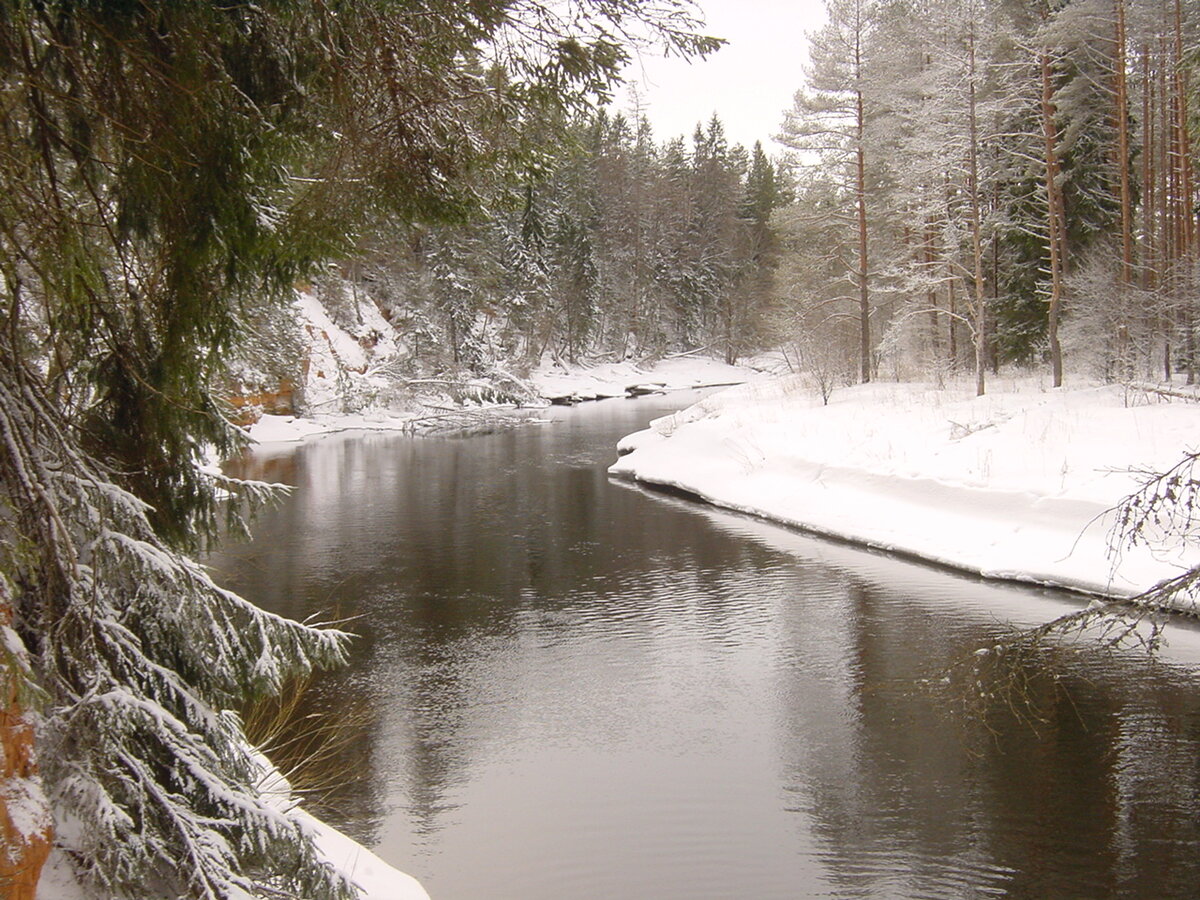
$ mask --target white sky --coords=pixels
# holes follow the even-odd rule
[[[725,124],[730,144],[743,143],[748,149],[759,139],[769,154],[782,149],[771,142],[802,79],[801,67],[808,59],[805,33],[819,27],[825,22],[824,0],[697,0],[706,20],[705,33],[726,39],[728,43],[709,58],[689,63],[676,58],[666,59],[645,55],[626,70],[626,81],[637,81],[645,113],[651,122],[658,142],[681,134],[690,139],[697,121],[707,121],[715,110]],[[630,109],[629,98],[622,92],[615,101],[616,108]]]

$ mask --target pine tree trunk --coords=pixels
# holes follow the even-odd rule
[[[1166,72],[1168,56],[1166,38],[1163,34],[1159,40],[1158,66],[1155,81],[1155,91],[1157,99],[1157,126],[1158,139],[1156,193],[1157,198],[1156,211],[1158,237],[1157,264],[1157,287],[1163,322],[1163,363],[1165,381],[1170,382],[1173,376],[1173,340],[1175,320],[1170,273],[1174,250],[1174,229],[1171,214],[1170,194],[1172,186],[1172,172],[1171,151],[1172,133]]]
[[[869,315],[868,256],[868,233],[866,215],[865,164],[863,144],[863,105],[861,93],[857,97],[857,124],[858,144],[856,152],[856,193],[858,236],[858,266],[861,382],[871,382],[871,341]]]
[[[1049,55],[1044,49],[1040,55],[1041,84],[1042,88],[1041,108],[1044,140],[1044,158],[1048,211],[1050,271],[1050,296],[1047,329],[1054,388],[1063,385],[1063,364],[1058,329],[1062,294],[1063,238],[1062,197],[1059,179],[1058,141],[1053,96],[1052,69]]]
[[[977,114],[975,37],[973,27],[968,39],[969,65],[968,121],[969,127],[969,190],[971,222],[974,290],[972,313],[974,335],[976,394],[981,397],[985,392],[985,375],[987,336],[985,284],[983,270],[983,256],[978,171],[978,133]]]
[[[959,354],[957,337],[958,333],[957,305],[955,287],[955,279],[951,277],[947,279],[948,305],[948,328],[949,356],[951,364],[951,371],[957,371],[959,366]]]
[[[1156,184],[1155,158],[1156,148],[1154,106],[1155,93],[1152,75],[1150,49],[1145,42],[1142,46],[1142,124],[1141,211],[1141,231],[1145,240],[1141,271],[1141,288],[1147,291],[1153,290],[1157,247]]]
[[[1128,98],[1127,93],[1125,0],[1114,0],[1115,12],[1113,73],[1114,77],[1114,122],[1117,138],[1114,164],[1117,169],[1119,184],[1121,234],[1121,265],[1117,288],[1118,296],[1118,342],[1116,356],[1116,374],[1121,380],[1127,381],[1133,377],[1133,365],[1130,342],[1130,328],[1129,289],[1133,281],[1132,212],[1129,167]]]
[[[1164,325],[1158,303],[1148,297],[1155,287],[1155,272],[1157,263],[1156,168],[1155,84],[1152,75],[1150,48],[1147,41],[1141,44],[1141,127],[1140,208],[1139,231],[1141,235],[1139,258],[1139,285],[1147,298],[1144,309],[1150,328],[1151,339],[1147,347],[1146,371],[1152,376],[1156,366],[1155,351],[1158,337],[1164,333]]]
[[[855,87],[856,195],[858,238],[858,273],[860,333],[860,358],[861,380],[864,384],[872,380],[869,291],[868,234],[866,210],[865,167],[865,152],[864,147],[865,129],[864,101],[861,87]],[[861,49],[862,31],[861,19],[855,30],[855,77],[861,84],[862,66]]]
[[[926,290],[926,299],[929,309],[928,314],[929,318],[931,355],[934,361],[940,363],[943,357],[939,318],[937,307],[937,291],[932,279],[935,261],[935,252],[934,245],[935,237],[933,228],[931,224],[927,224],[924,237],[923,259],[925,271],[930,277],[930,283]]]
[[[1117,164],[1120,187],[1122,259],[1121,268],[1121,283],[1123,288],[1133,284],[1132,208],[1129,169],[1128,97],[1127,92],[1126,61],[1127,51],[1125,12],[1125,0],[1114,0],[1116,9],[1114,74],[1115,78],[1115,113],[1117,137]]]
[[[1176,169],[1175,216],[1177,223],[1176,255],[1174,267],[1175,295],[1181,307],[1181,321],[1184,331],[1184,343],[1188,384],[1196,384],[1196,346],[1194,330],[1194,316],[1193,279],[1191,275],[1192,250],[1194,243],[1194,214],[1195,200],[1191,164],[1190,129],[1188,106],[1188,75],[1182,40],[1182,11],[1181,0],[1175,0],[1172,26],[1174,46],[1172,64],[1174,75],[1174,161]]]
[[[989,354],[993,375],[998,376],[1000,368],[1000,349],[997,337],[998,328],[994,327],[999,303],[1000,269],[1000,243],[999,236],[994,230],[992,238],[992,324],[988,330]],[[999,189],[996,185],[993,200],[994,207],[999,205]]]

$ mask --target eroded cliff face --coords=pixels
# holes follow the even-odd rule
[[[40,875],[50,851],[53,831],[48,805],[38,777],[34,728],[21,702],[21,689],[27,660],[23,645],[11,627],[12,611],[10,599],[4,585],[0,582],[0,755],[0,893],[9,900],[33,900]]]

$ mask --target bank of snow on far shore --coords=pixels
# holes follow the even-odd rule
[[[651,362],[626,361],[600,364],[574,364],[549,360],[528,375],[527,384],[530,393],[538,397],[543,405],[553,402],[576,402],[626,396],[630,388],[637,388],[641,392],[668,391],[740,383],[759,377],[761,373],[756,368],[729,365],[706,357],[684,356]],[[491,405],[466,402],[452,407],[446,397],[438,396],[433,406],[414,402],[405,408],[369,407],[350,413],[315,412],[306,416],[264,415],[247,430],[250,438],[258,444],[288,443],[341,431],[411,431],[421,420],[454,413],[507,414],[514,411],[511,405],[501,404]],[[487,388],[486,382],[481,380],[480,387]]]
[[[992,577],[1028,581],[1117,597],[1130,597],[1200,561],[1198,550],[1173,539],[1152,549],[1124,550],[1116,566],[1110,547],[1113,507],[1142,484],[1138,472],[1166,470],[1200,443],[1200,403],[1152,391],[1099,385],[1053,389],[1033,378],[992,381],[987,396],[975,398],[973,387],[877,383],[836,390],[827,406],[795,377],[754,382],[715,394],[624,439],[611,474],[684,490],[712,503],[814,531]]]

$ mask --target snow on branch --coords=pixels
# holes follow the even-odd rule
[[[104,896],[175,896],[214,900],[267,893],[325,900],[346,900],[356,892],[346,878],[318,860],[309,832],[259,792],[257,766],[232,707],[247,698],[276,690],[285,679],[343,662],[348,634],[316,628],[267,613],[214,583],[203,567],[162,542],[151,526],[146,505],[115,484],[81,449],[71,427],[46,399],[39,378],[0,337],[0,566],[11,590],[14,618],[9,644],[28,649],[29,667],[18,673],[41,703],[42,768],[60,843],[70,851],[84,877]]]

